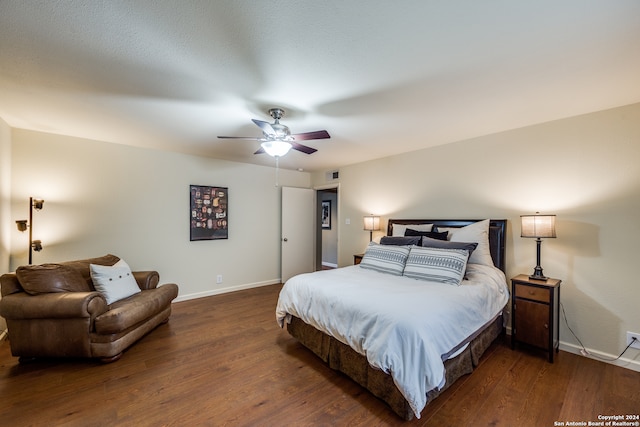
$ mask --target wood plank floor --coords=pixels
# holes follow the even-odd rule
[[[318,425],[365,426],[385,425],[448,426],[554,426],[556,422],[579,421],[598,421],[598,415],[637,415],[640,411],[640,373],[566,353],[561,351],[553,365],[543,355],[511,350],[505,339],[500,338],[489,350],[474,374],[464,377],[426,408],[421,419],[407,422],[401,420],[383,403],[346,377],[331,370],[276,325],[274,311],[280,284],[176,303],[169,323],[160,326],[127,351],[119,361],[106,365],[84,360],[47,360],[21,365],[11,356],[8,341],[0,343],[0,426],[314,426]]]

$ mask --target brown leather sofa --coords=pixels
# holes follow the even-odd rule
[[[113,266],[120,259],[112,254],[97,258],[43,265],[39,268],[20,267],[16,273],[10,273],[0,276],[2,298],[0,302],[0,315],[6,319],[12,356],[20,357],[21,362],[34,358],[45,357],[77,357],[96,358],[104,362],[111,362],[119,359],[127,348],[160,324],[168,321],[171,311],[171,302],[178,296],[178,287],[175,283],[158,286],[159,274],[155,271],[131,272],[141,291],[108,305],[104,296],[96,290],[91,279],[90,264],[102,266]]]

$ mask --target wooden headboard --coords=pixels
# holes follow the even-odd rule
[[[505,256],[506,226],[507,220],[494,220],[490,220],[489,235],[490,252],[495,266],[505,272]],[[388,237],[392,235],[393,225],[398,224],[404,225],[409,224],[433,224],[437,227],[453,227],[458,228],[466,226],[482,220],[462,220],[456,219],[452,220],[442,219],[389,219],[387,233]]]

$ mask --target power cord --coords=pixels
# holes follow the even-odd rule
[[[604,357],[594,354],[590,353],[574,332],[569,325],[564,307],[560,301],[560,308],[561,306],[564,321],[567,327],[571,333],[578,342],[582,348],[580,352],[585,356],[588,355],[604,361],[615,361],[621,358],[628,349],[637,341],[637,337],[632,337],[631,341],[623,351],[615,358],[608,358]]]

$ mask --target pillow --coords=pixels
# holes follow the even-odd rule
[[[454,285],[458,287],[464,277],[467,261],[469,254],[467,250],[461,249],[450,249],[417,247],[412,247],[407,260],[403,275],[410,278]]]
[[[405,265],[406,260],[410,250],[408,246],[385,245],[377,244],[372,242],[368,246],[359,266],[363,268],[398,276],[402,275]]]
[[[425,236],[433,239],[444,240],[448,240],[448,231],[441,232],[431,231],[420,231],[408,228],[405,232],[405,236]]]
[[[472,264],[479,264],[491,266],[494,266],[490,251],[489,241],[488,237],[490,220],[486,219],[461,228],[455,229],[456,228],[449,229],[451,236],[449,240],[453,242],[477,242],[478,245],[474,252],[470,255],[468,262]]]
[[[404,236],[406,229],[410,227],[411,229],[419,231],[432,231],[433,224],[393,224],[392,231],[392,236]]]
[[[390,236],[385,236],[380,239],[380,244],[385,245],[397,245],[404,246],[419,245],[420,243],[421,237],[417,236],[410,237]]]
[[[31,295],[36,295],[45,293],[64,292],[90,292],[91,290],[80,272],[64,265],[56,264],[44,264],[38,265],[21,266],[17,268],[16,275],[24,291]]]
[[[133,295],[141,291],[128,265],[122,260],[120,260],[112,266],[105,266],[94,264],[90,264],[90,273],[95,289],[103,295],[108,305]]]
[[[476,248],[478,244],[474,242],[457,242],[445,241],[431,238],[427,237],[423,237],[421,246],[424,247],[436,248],[457,249],[462,249],[467,250],[470,256]]]

